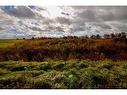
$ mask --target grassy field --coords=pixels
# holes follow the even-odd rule
[[[15,44],[23,42],[25,40],[0,40],[0,48],[7,48],[14,45]]]
[[[71,88],[78,89],[101,88],[127,88],[127,38],[123,37],[101,38],[97,36],[97,39],[96,37],[92,38],[82,37],[74,37],[52,38],[39,38],[35,39],[35,38],[27,40],[0,40],[0,88],[8,88],[12,89],[13,88],[20,88],[25,89],[23,88],[29,89],[27,88],[33,89],[40,88],[52,88],[73,89]]]
[[[78,61],[69,60],[71,61],[58,61],[38,62],[28,62],[12,61],[0,62],[0,88],[30,88],[34,89],[35,88],[63,88],[61,89],[68,88],[82,88],[80,89],[87,88],[85,89],[92,88],[127,88],[127,61],[116,62],[110,61],[112,60],[98,61],[92,61],[88,60],[80,61],[76,60]]]

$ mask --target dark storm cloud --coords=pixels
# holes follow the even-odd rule
[[[72,31],[85,31],[84,27],[75,27],[70,30]]]
[[[76,14],[77,14],[76,17],[80,19],[82,19],[82,21],[93,21],[97,20],[96,17],[96,13],[95,15],[96,10],[89,8],[80,12],[77,11]]]
[[[115,7],[99,7],[96,9],[101,10],[98,16],[99,17],[103,19],[105,21],[119,20],[123,20],[127,19],[127,7],[122,7],[119,6]]]
[[[61,27],[57,26],[55,29],[55,31],[59,31],[64,32],[64,29]]]
[[[116,18],[121,19],[127,19],[127,7],[120,7],[115,10],[116,14]]]
[[[98,27],[98,29],[102,29],[98,32],[100,32],[103,30],[107,30],[108,28],[108,32],[112,32],[110,30],[116,31],[117,29],[117,32],[123,31],[127,31],[127,24],[125,25],[124,25],[119,22],[122,20],[124,21],[127,20],[127,7],[122,7],[118,6],[114,7],[115,6],[111,7],[107,6],[103,7],[91,6],[73,6],[71,7],[73,10],[73,16],[74,20],[73,18],[71,25],[72,23],[72,26],[70,30],[74,32],[83,31],[87,31],[91,32],[90,31],[86,29],[89,27],[85,27],[85,24],[88,23],[93,23],[91,29],[93,29],[92,32],[94,29],[94,27]],[[121,24],[116,25],[113,25],[113,26],[106,23],[104,23],[108,21],[109,22],[118,21],[116,22]]]
[[[67,18],[63,17],[58,17],[54,20],[57,20],[55,21],[61,24],[65,24],[70,25],[71,24],[71,20]]]
[[[46,31],[48,32],[49,31],[55,31],[64,32],[64,28],[60,26],[55,26],[49,25],[43,28],[45,29],[43,31],[47,32]]]
[[[109,12],[102,14],[97,17],[105,21],[111,21],[116,19],[114,14],[112,12]]]
[[[108,7],[110,6],[104,7],[92,7],[88,6],[90,7],[86,6],[87,7],[80,6],[82,7],[71,7],[75,9],[75,11],[76,17],[77,17],[83,20],[84,21],[89,21],[87,22],[92,21],[98,21],[102,20],[103,21],[107,21],[118,20],[127,19],[127,7],[115,6],[117,7]]]
[[[111,26],[108,25],[104,23],[95,23],[94,25],[98,26],[104,29],[112,29]]]
[[[27,27],[30,29],[34,31],[44,31],[44,30],[37,27]]]

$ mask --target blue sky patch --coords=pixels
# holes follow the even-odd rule
[[[15,7],[13,6],[4,6],[3,10],[6,11],[10,11]]]

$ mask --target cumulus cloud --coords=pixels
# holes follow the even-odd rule
[[[121,6],[113,6],[111,7],[107,6],[103,7],[95,6],[60,6],[48,7],[30,6],[1,6],[0,9],[0,39],[3,38],[20,38],[24,37],[29,38],[33,36],[36,37],[45,36],[49,36],[54,35],[51,37],[55,37],[66,35],[70,35],[79,36],[97,34],[104,35],[102,34],[106,33],[127,32],[127,7]]]
[[[42,9],[34,7],[35,6],[7,6],[0,8],[6,13],[9,15],[14,16],[18,18],[37,18],[41,16],[41,15],[36,12],[36,9],[38,11],[42,10]]]
[[[16,17],[25,18],[23,17],[27,18],[26,17],[30,18],[35,16],[36,15],[32,12],[34,11],[32,11],[27,7],[23,6],[11,7],[7,7],[9,6],[1,8],[4,10],[2,11],[4,11],[8,14]]]

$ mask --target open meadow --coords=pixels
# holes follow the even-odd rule
[[[27,88],[36,89],[56,88],[67,89],[79,89],[102,88],[100,89],[107,88],[105,89],[114,88],[127,88],[127,61],[118,62],[114,62],[110,60],[100,61],[93,61],[87,60],[81,61],[72,60],[68,61],[59,61],[39,62],[26,62],[14,61],[0,62],[0,88],[7,88],[12,89],[16,88],[29,89]]]
[[[21,40],[0,40],[0,88],[10,88],[8,89],[17,88],[27,89],[29,88],[34,89],[38,88],[39,89],[44,88],[42,89],[49,88],[55,88],[70,89],[74,88],[78,89],[101,88],[127,88],[127,39],[125,38],[97,38],[77,37],[65,37],[61,38],[44,38]]]

